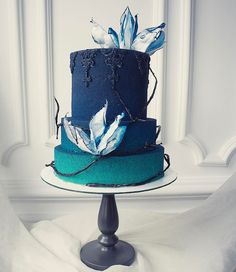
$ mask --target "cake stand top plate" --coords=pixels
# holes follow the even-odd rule
[[[112,187],[90,187],[85,185],[77,184],[62,180],[55,175],[53,169],[49,167],[45,167],[41,172],[41,176],[42,180],[48,184],[60,189],[77,192],[83,193],[96,194],[116,194],[135,193],[148,191],[158,189],[166,186],[172,183],[177,179],[177,175],[173,170],[169,169],[166,171],[164,177],[155,180],[155,179],[151,182],[141,185],[132,186]]]

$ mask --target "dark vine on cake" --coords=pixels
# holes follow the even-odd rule
[[[164,147],[156,142],[160,132],[160,127],[155,119],[147,117],[147,108],[154,96],[157,86],[157,78],[150,67],[150,56],[163,47],[165,41],[164,22],[158,26],[147,28],[139,32],[138,27],[138,15],[133,16],[128,6],[120,17],[120,31],[118,32],[109,26],[107,31],[92,18],[92,38],[101,48],[80,50],[70,54],[70,68],[72,76],[72,92],[71,117],[65,116],[58,125],[59,102],[56,101],[58,107],[56,116],[57,134],[61,128],[61,144],[54,148],[54,161],[46,165],[53,168],[55,174],[64,181],[91,186],[115,187],[140,185],[163,177],[165,171],[170,165],[169,156],[164,153]],[[147,92],[149,80],[149,71],[154,78],[155,82],[152,93],[149,99]],[[165,168],[164,161],[168,164]]]

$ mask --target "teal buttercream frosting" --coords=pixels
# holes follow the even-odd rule
[[[59,174],[58,177],[69,182],[81,184],[101,184],[127,185],[137,183],[142,183],[157,175],[159,177],[163,176],[163,165],[164,149],[162,145],[157,145],[155,149],[151,151],[144,151],[146,152],[132,155],[120,156],[110,156],[102,158],[97,161],[84,171],[77,175],[71,176],[63,176]],[[64,150],[60,144],[54,149],[55,166],[58,171],[64,174],[68,174],[76,172],[84,168],[97,158],[97,157],[91,154]]]

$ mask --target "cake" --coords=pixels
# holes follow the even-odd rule
[[[80,50],[70,54],[70,68],[72,76],[72,95],[71,116],[62,118],[60,126],[61,130],[61,144],[54,148],[54,161],[47,166],[53,167],[55,174],[64,181],[91,186],[126,186],[143,184],[164,177],[164,159],[169,159],[164,153],[164,147],[160,144],[156,144],[156,140],[160,131],[160,127],[155,119],[147,117],[147,107],[154,95],[157,81],[152,95],[149,99],[147,92],[149,80],[149,71],[155,76],[150,67],[150,55],[160,48],[164,42],[163,35],[164,24],[154,28],[147,29],[137,35],[137,16],[133,17],[128,7],[121,17],[121,37],[119,38],[115,31],[110,27],[106,33],[93,19],[93,29],[92,34],[94,41],[100,44],[102,48]],[[150,34],[155,38],[152,43],[147,42],[145,51],[141,52],[142,45],[137,40],[145,34],[144,38]]]

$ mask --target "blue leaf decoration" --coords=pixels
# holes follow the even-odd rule
[[[149,32],[149,31],[145,29],[145,30],[139,33],[133,43],[131,49],[143,52],[146,52],[147,49],[150,44],[155,41],[156,33],[154,32]]]
[[[120,48],[130,49],[133,41],[133,35],[135,28],[135,22],[133,17],[130,11],[129,7],[127,7],[121,17],[120,22],[120,28],[121,26],[120,35],[121,40],[120,43]]]
[[[166,24],[164,22],[160,25],[159,26],[158,28],[162,29],[165,28]]]
[[[73,143],[80,149],[86,152],[93,153],[94,151],[93,147],[94,147],[87,135],[81,128],[72,126],[68,121],[66,117],[63,120],[63,125],[66,133],[69,140]]]
[[[83,151],[90,153],[94,155],[107,155],[118,147],[122,140],[126,130],[126,126],[119,127],[120,121],[124,117],[124,113],[118,115],[113,123],[107,128],[106,123],[106,115],[108,104],[107,100],[105,106],[98,112],[95,115],[91,120],[89,124],[90,130],[90,138],[81,128],[71,125],[66,116],[63,120],[63,125],[65,129],[66,134],[69,140],[73,143],[80,149]]]
[[[124,40],[124,22],[127,15],[126,16],[126,11],[128,7],[127,7],[121,16],[120,21],[120,44],[122,44],[123,46]]]
[[[93,154],[96,152],[96,146],[95,142],[88,138],[88,136],[82,129],[78,127],[74,127],[75,131],[76,129],[77,139],[77,146],[84,151]],[[87,147],[85,148],[84,149],[84,144]]]
[[[163,45],[165,41],[165,33],[164,31],[160,31],[157,35],[158,36],[154,38],[156,39],[150,44],[146,50],[146,54],[147,52],[150,56],[151,55],[157,51],[158,49],[162,48]]]
[[[166,24],[164,23],[160,24],[159,26],[151,27],[145,29],[138,34],[138,14],[133,17],[129,7],[126,7],[120,19],[120,31],[119,36],[114,29],[110,27],[107,32],[98,24],[92,19],[91,22],[93,23],[92,36],[95,42],[99,44],[102,48],[116,48],[131,49],[148,53],[150,56],[162,47],[165,41],[165,34],[163,30]]]
[[[119,48],[119,40],[118,35],[115,30],[114,30],[111,28],[108,29],[108,35],[109,33],[113,41],[117,48]]]
[[[151,27],[146,29],[147,31],[152,32],[156,31],[158,29],[163,29],[164,28],[166,24],[164,23],[162,23],[162,24],[156,27]]]
[[[117,116],[115,120],[109,127],[106,132],[103,136],[98,146],[98,150],[99,154],[101,152],[105,152],[105,150],[107,146],[107,144],[109,140],[113,135],[118,127],[122,118],[124,117],[124,113],[121,113],[123,114]]]
[[[133,40],[134,40],[137,34],[138,28],[138,17],[136,14],[135,17],[134,29],[133,36]]]
[[[102,155],[106,155],[110,153],[116,149],[120,144],[123,138],[126,131],[127,126],[119,126],[121,127],[117,127],[113,134],[111,136],[107,141],[106,143],[106,147],[102,150],[100,154]]]

